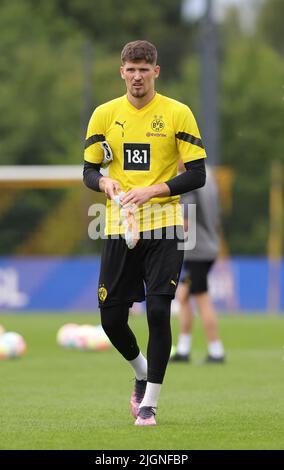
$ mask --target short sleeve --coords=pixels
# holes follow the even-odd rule
[[[84,150],[84,158],[87,162],[100,164],[102,162],[104,157],[104,153],[101,144],[105,139],[105,126],[103,114],[98,107],[94,112],[91,117],[88,125],[85,143]]]
[[[196,121],[192,112],[189,107],[184,105],[176,114],[175,125],[175,134],[178,151],[183,163],[187,163],[202,158],[206,158],[206,152],[203,145],[198,127]]]

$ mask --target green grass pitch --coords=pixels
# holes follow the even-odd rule
[[[134,428],[129,406],[129,399],[133,385],[132,373],[128,365],[114,349],[102,352],[87,352],[61,349],[56,343],[56,332],[61,325],[68,322],[89,323],[99,324],[99,315],[49,314],[19,314],[14,315],[0,315],[0,322],[7,330],[20,332],[26,340],[28,347],[27,354],[20,359],[0,361],[1,398],[0,403],[0,449],[62,449],[125,450],[132,449],[141,450],[164,449],[168,450],[219,449],[284,449],[284,337],[283,330],[284,316],[260,315],[237,316],[229,315],[220,317],[221,332],[227,352],[227,363],[223,365],[197,365],[207,351],[200,320],[195,321],[193,362],[189,364],[169,364],[160,399],[157,417],[158,425],[154,428]],[[147,334],[146,317],[131,317],[131,324],[145,353]],[[177,333],[177,320],[173,318],[173,338]]]

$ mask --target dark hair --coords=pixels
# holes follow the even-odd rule
[[[127,43],[124,47],[121,54],[121,60],[123,65],[126,61],[133,62],[137,62],[143,60],[152,65],[156,65],[157,59],[157,51],[155,46],[149,42],[145,40],[138,40],[131,42]]]

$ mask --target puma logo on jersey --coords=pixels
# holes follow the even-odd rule
[[[121,126],[124,130],[124,124],[127,122],[125,121],[122,123],[118,122],[120,121],[115,121],[115,124]]]
[[[123,123],[122,123],[118,121],[114,121],[116,122],[114,123],[122,128],[122,137],[124,137],[124,126],[126,122],[125,120]]]

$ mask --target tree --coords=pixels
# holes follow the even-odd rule
[[[163,78],[170,78],[179,73],[179,68],[189,45],[189,30],[186,24],[182,22],[181,13],[182,0],[157,0],[153,2],[149,0],[134,0],[130,2],[123,0],[97,0],[93,3],[89,0],[48,0],[29,0],[29,2],[41,11],[41,16],[49,17],[51,10],[56,17],[63,19],[83,34],[97,46],[100,42],[109,53],[119,53],[124,43],[137,39],[146,39],[153,42],[157,46],[159,53],[159,62],[163,69]]]
[[[284,162],[283,149],[284,143],[283,124],[284,120],[283,89],[284,63],[279,60],[279,55],[262,43],[256,44],[254,40],[245,38],[227,50],[222,72],[223,77],[221,110],[222,122],[222,162],[233,167],[235,174],[232,215],[226,220],[226,232],[232,252],[238,254],[264,254],[266,250],[269,218],[268,205],[269,180],[271,161],[275,159]]]
[[[80,57],[80,39],[77,34],[70,35],[55,20],[49,24],[32,7],[28,2],[8,1],[1,2],[0,29],[0,111],[1,115],[0,126],[0,163],[10,165],[15,164],[32,164],[65,163],[77,161],[81,154],[83,137],[81,128],[80,99],[82,84]],[[31,233],[47,213],[64,195],[64,191],[22,191],[10,196],[13,203],[1,214],[0,227],[2,253],[8,254]],[[57,39],[55,32],[58,28]]]
[[[258,25],[259,31],[262,35],[265,40],[278,52],[283,55],[284,53],[284,32],[283,28],[284,10],[284,4],[283,0],[266,0],[259,16]]]

